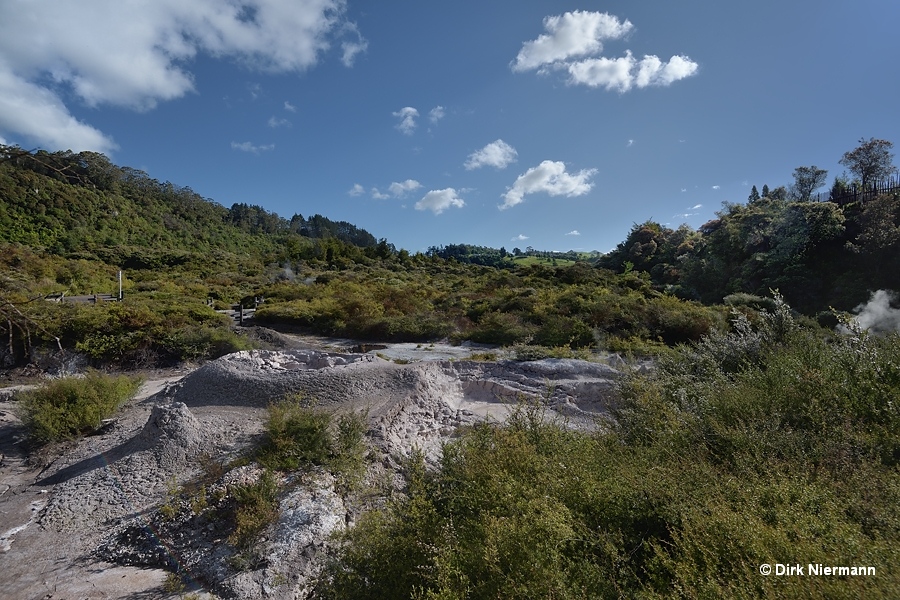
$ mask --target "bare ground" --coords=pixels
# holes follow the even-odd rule
[[[280,501],[281,518],[261,542],[260,562],[235,571],[231,566],[235,553],[213,523],[195,519],[167,522],[159,517],[159,507],[171,499],[171,489],[197,476],[202,454],[223,462],[242,453],[260,434],[267,404],[290,394],[300,394],[326,408],[367,412],[370,456],[369,478],[396,477],[397,459],[420,448],[432,462],[439,456],[441,444],[455,436],[460,426],[484,419],[503,421],[519,400],[532,399],[543,402],[549,416],[580,428],[602,427],[614,395],[616,370],[604,364],[567,360],[477,362],[444,358],[439,348],[413,347],[398,349],[403,364],[418,352],[425,360],[402,365],[368,354],[326,352],[298,347],[290,350],[239,352],[189,371],[153,375],[121,410],[113,424],[99,433],[35,457],[26,453],[13,399],[0,393],[0,589],[4,598],[180,598],[180,593],[166,593],[168,570],[177,569],[202,597],[303,598],[317,571],[317,561],[333,532],[352,525],[356,510],[340,496],[327,472],[303,476]],[[234,480],[254,478],[253,465],[226,474]]]

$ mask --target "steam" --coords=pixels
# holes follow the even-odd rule
[[[279,279],[290,281],[294,281],[296,275],[291,267],[290,263],[285,262],[279,275]]]
[[[885,334],[895,332],[900,332],[900,309],[891,307],[891,302],[897,302],[897,296],[894,292],[887,290],[878,290],[872,294],[868,303],[858,305],[854,310],[857,314],[855,320],[862,329],[877,334]]]

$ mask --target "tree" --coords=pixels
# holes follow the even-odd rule
[[[787,189],[783,186],[780,186],[772,190],[768,191],[767,197],[773,200],[785,200],[788,195]]]
[[[751,192],[748,198],[748,202],[754,202],[759,200],[760,199],[760,195],[755,185],[753,185],[751,191]]]
[[[893,155],[890,151],[893,147],[892,141],[871,138],[867,141],[861,137],[859,147],[851,151],[845,153],[839,162],[848,168],[850,172],[858,176],[863,187],[877,182],[886,178],[898,170],[892,165]]]
[[[808,167],[804,166],[795,168],[793,174],[795,182],[791,187],[790,192],[790,197],[795,200],[802,201],[809,201],[813,193],[819,188],[824,185],[828,174],[827,170],[817,168],[814,164]]]
[[[767,197],[769,196],[769,189],[767,184],[764,184],[762,190],[762,197],[766,198]]]

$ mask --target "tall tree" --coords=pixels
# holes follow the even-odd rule
[[[751,191],[751,192],[748,198],[748,202],[754,202],[759,200],[760,199],[760,195],[755,185],[753,185]]]
[[[814,191],[825,184],[828,172],[813,165],[811,166],[803,166],[795,168],[793,175],[795,181],[790,190],[790,197],[795,200],[802,201],[809,201]]]
[[[850,172],[858,176],[863,187],[884,179],[897,171],[892,162],[894,154],[889,151],[893,148],[893,143],[886,140],[871,138],[867,141],[861,137],[859,147],[851,151],[845,153],[839,162],[848,168]]]

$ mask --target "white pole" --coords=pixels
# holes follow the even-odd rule
[[[122,272],[120,269],[118,272],[118,280],[119,288],[118,301],[122,301],[123,297],[122,288]]]

